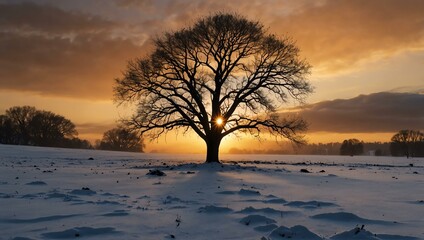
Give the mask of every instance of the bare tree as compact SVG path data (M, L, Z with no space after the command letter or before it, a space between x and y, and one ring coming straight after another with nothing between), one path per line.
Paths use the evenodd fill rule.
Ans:
M125 128L119 127L106 131L103 135L103 137L98 146L99 149L105 150L122 151L143 152L143 148L144 146L142 138L132 131Z
M391 139L390 149L393 156L407 156L407 158L411 157L419 157L424 156L424 134L419 131L413 130L401 130L394 135Z
M26 106L18 107L20 106L16 106L10 108L6 110L6 115L14 125L14 131L15 133L13 137L16 144L21 144L25 145L29 144L31 139L30 132L30 123L32 119L37 112L37 108L30 106Z
M0 143L5 144L13 144L16 136L13 135L15 135L13 123L8 116L4 115L0 115Z
M29 125L29 129L30 135L34 145L41 146L64 146L64 139L71 139L75 138L78 134L76 127L70 120L60 115L47 111L37 111L32 118Z
M77 138L78 133L74 123L62 116L48 111L38 110L34 107L28 106L17 106L7 109L5 115L0 115L0 143L7 144L30 145L42 146L59 147L84 148L92 148L91 144L88 141Z
M296 117L281 117L277 110L291 98L301 102L313 90L304 76L309 73L310 65L298 57L299 50L290 38L280 38L265 31L263 25L236 15L226 14L217 14L199 20L193 26L158 37L154 40L155 51L147 57L130 61L122 78L116 80L115 97L120 102L132 102L138 104L138 111L127 123L153 139L173 129L182 128L186 131L190 129L203 139L207 146L206 162L219 162L219 147L223 137L236 132L243 132L258 135L263 130L299 143L304 141L298 133L306 129L306 122Z
M357 155L362 155L364 152L364 144L363 142L358 140L359 139L347 139L349 140L344 140L340 148L340 155L348 155L352 156Z

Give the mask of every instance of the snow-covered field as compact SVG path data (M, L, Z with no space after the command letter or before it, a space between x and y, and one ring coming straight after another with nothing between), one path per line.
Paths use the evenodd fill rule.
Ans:
M175 155L145 154L0 145L0 239L176 239L391 239L424 239L424 159L414 159L382 157L300 156L256 155L224 155L220 158L227 162L223 166L215 164L201 164L204 155ZM163 171L167 176L145 175L151 170Z

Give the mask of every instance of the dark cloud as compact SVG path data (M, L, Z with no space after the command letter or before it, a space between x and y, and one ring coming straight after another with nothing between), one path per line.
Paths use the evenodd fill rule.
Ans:
M271 0L253 0L249 1L241 0L235 0L231 1L223 0L216 0L214 1L206 0L120 0L115 0L118 6L128 9L138 9L143 16L140 20L140 23L150 23L145 25L145 30L155 32L158 28L160 31L167 30L175 30L194 23L198 19L208 15L220 12L237 13L253 20L259 20L267 25L277 19L281 19L290 13L297 12L306 5L312 6L316 5L319 1L313 0L303 0L287 1L283 0L279 1ZM286 33L284 30L282 33Z
M77 97L92 99L112 99L113 79L120 76L128 60L139 55L141 49L129 40L117 39L112 39L102 34L81 34L72 39L58 37L48 38L37 35L22 36L14 34L0 33L0 88L12 90L37 92L46 95Z
M78 1L79 8L75 8L71 11L64 7L59 8L60 1L47 1L50 4L38 4L46 1L22 2L12 1L0 3L0 89L37 92L41 94L96 99L111 99L113 79L120 76L128 60L145 55L151 46L145 43L146 38L165 31L178 29L189 24L203 16L220 11L229 12L237 12L249 18L260 21L274 33L293 36L302 50L302 56L306 57L315 67L322 67L328 70L334 70L350 68L362 60L378 54L390 54L410 48L423 47L424 11L424 1L416 0L359 0L355 1L345 0L318 1L312 0L290 1L254 1L236 0L232 1L222 0L211 1L205 0L192 1L188 0L145 0L141 1L127 0L89 1L90 8L84 9L84 2ZM119 10L112 18L111 6ZM96 15L89 15L97 5ZM101 15L103 6L105 15Z
M424 130L424 94L408 93L396 93L382 92L368 95L361 95L355 98L342 100L342 99L321 102L303 107L303 109L297 109L299 114L309 122L310 126L310 132L317 132L319 131L345 133L363 133L386 132L396 132L402 129L409 129Z
M42 32L50 34L55 33L68 33L91 32L95 32L102 31L113 28L116 24L101 18L76 12L68 12L58 8L48 5L41 5L28 2L17 4L4 4L0 3L0 28L4 31L13 31L18 30L32 32Z
M111 99L114 78L120 77L121 71L125 68L127 61L143 53L143 47L136 44L130 39L114 36L114 24L99 18L73 12L69 12L47 5L38 5L30 3L22 4L0 4L0 24L1 28L0 35L0 89L6 90L27 91L39 93L45 95L92 99ZM18 32L6 29L20 29Z
M297 40L306 57L311 60L312 64L332 71L348 68L362 60L379 56L389 56L405 49L424 48L424 1L418 0L407 0L403 1L393 0L334 0L318 6L308 7L297 13L283 19L276 19L272 25L274 29L287 32Z
M182 0L161 0L157 1L147 0L142 1L128 0L117 0L120 4L125 6L138 7L142 12L155 11L157 18L151 19L151 27L162 29L178 28L190 23L198 18L218 11L231 12L236 12L254 20L260 20L266 27L270 26L270 32L280 35L289 35L295 39L302 50L301 54L311 62L313 66L332 72L351 68L364 59L393 55L406 49L424 48L424 1L420 0L333 0L311 1L307 0L297 1L276 1L272 0L252 1L236 0L232 1L222 0L209 1L205 0L192 1Z

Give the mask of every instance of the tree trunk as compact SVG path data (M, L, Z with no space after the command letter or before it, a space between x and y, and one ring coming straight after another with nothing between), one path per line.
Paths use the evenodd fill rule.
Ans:
M218 138L212 138L207 141L206 142L207 148L206 163L219 163L219 148L221 140Z

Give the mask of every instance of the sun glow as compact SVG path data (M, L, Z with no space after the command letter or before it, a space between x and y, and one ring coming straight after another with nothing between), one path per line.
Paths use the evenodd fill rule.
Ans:
M219 116L216 120L216 124L218 125L222 125L223 123L223 119L220 117Z

